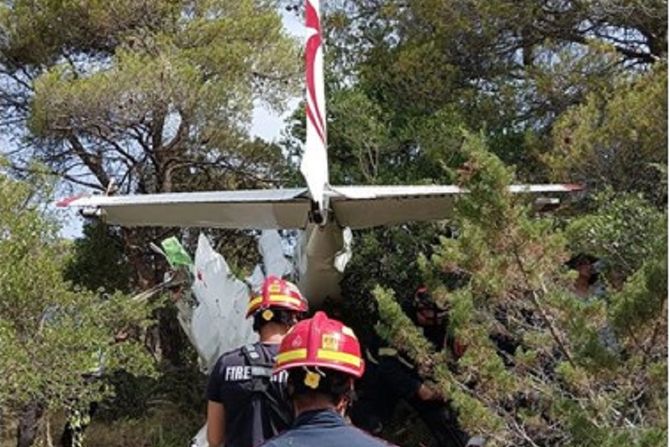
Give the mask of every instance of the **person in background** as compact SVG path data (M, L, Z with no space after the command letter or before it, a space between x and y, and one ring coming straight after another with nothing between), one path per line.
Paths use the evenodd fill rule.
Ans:
M571 258L566 264L571 269L577 271L578 275L573 284L573 291L579 298L587 298L600 296L604 294L604 289L602 285L598 280L599 276L596 266L599 261L597 257L583 253L579 253Z
M380 433L393 414L397 404L402 399L412 406L427 426L433 437L435 446L458 447L483 445L484 440L479 437L470 438L459 426L456 413L449 403L432 385L421 378L414 363L400 351L383 343L378 339L365 349L368 361L372 366L366 378L359 399L352 412L352 421L358 426L375 434ZM436 351L446 351L450 366L454 366L458 359L465 353L466 345L449 330L448 319L448 309L437 304L426 287L420 287L404 310L412 321L423 330L424 336L433 344Z

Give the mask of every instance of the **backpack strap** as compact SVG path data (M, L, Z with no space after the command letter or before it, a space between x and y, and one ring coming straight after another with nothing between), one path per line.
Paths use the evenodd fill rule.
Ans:
M243 347L242 352L250 367L252 384L252 391L259 392L266 392L269 384L269 381L273 374L273 363L266 360L263 357L258 351L255 345L251 344Z

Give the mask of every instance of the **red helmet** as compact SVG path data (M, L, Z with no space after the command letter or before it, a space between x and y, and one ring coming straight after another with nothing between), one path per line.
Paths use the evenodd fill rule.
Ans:
M307 312L308 308L308 303L295 284L275 276L268 276L265 280L262 286L260 295L252 296L248 304L246 318L254 315L257 311L272 308L283 309L296 312Z
M315 314L312 318L301 321L291 328L283 339L276 359L275 370L280 371L300 366L313 367L320 367L340 371L358 378L362 377L365 367L358 340L352 329L336 320L329 319L325 313L320 311Z

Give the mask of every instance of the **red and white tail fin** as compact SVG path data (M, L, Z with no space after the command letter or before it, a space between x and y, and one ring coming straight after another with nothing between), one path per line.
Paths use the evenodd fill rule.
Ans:
M324 192L329 182L328 173L326 116L323 68L323 54L320 17L320 0L306 0L306 26L308 31L305 49L306 71L306 143L300 169L305 179L313 201L317 202L320 211L324 211L325 203L325 196Z

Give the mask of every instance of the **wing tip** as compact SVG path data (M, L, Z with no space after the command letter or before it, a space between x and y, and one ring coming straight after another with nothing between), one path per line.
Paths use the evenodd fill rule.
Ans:
M576 191L581 191L586 190L586 184L584 183L568 183L563 185L565 187L567 191L571 192Z
M79 194L61 199L56 202L56 207L61 208L66 208L72 205L72 203L82 198L90 196L87 194Z

